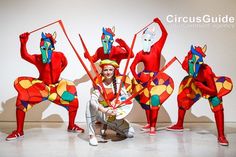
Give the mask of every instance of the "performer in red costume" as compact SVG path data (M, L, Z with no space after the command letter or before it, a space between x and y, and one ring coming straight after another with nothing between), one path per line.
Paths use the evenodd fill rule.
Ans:
M105 29L104 27L102 30L103 32L101 37L101 41L103 46L98 48L94 55L91 58L94 63L100 59L100 60L109 59L115 61L116 61L119 65L122 59L127 59L130 51L130 49L129 47L124 40L120 39L119 38L115 40L119 45L120 46L114 46L112 45L114 41L113 37L115 36L115 31L114 26L112 29L108 28ZM85 52L84 56L86 57L84 58L88 58L88 54ZM132 52L131 53L131 58L134 56Z
M143 45L143 50L137 53L133 62L130 68L133 75L135 79L134 81L133 92L137 92L143 88L145 88L144 91L135 98L141 105L143 109L145 109L146 113L147 123L148 124L141 128L144 130L148 129L150 135L156 135L156 124L158 115L158 111L161 106L166 99L170 96L173 91L174 86L173 81L171 77L164 73L159 71L160 65L161 52L167 37L167 32L160 20L155 17L154 22L158 24L162 32L162 36L158 41L153 44L155 35L155 30L153 26L153 29L148 28L143 31L142 39ZM140 63L141 61L144 65L144 70L138 74L137 74L135 70L138 63Z
M233 86L230 78L222 76L217 77L212 70L207 64L203 63L203 57L205 57L206 45L203 48L199 47L195 47L191 46L191 50L189 51L182 64L182 67L188 74L182 81L179 87L179 93L177 98L179 107L178 114L178 120L176 124L167 128L167 130L174 131L183 131L183 126L184 118L186 111L191 108L194 103L198 101L202 97L208 99L211 109L214 114L217 128L218 132L218 140L219 144L227 146L229 144L224 134L224 118L223 103L222 96L226 95L231 91Z
M69 114L69 121L68 132L83 132L85 131L74 123L78 107L78 101L76 89L74 84L66 80L59 80L60 75L67 65L67 60L63 53L54 51L55 47L54 46L56 42L56 33L55 31L53 35L49 34L51 33L42 34L40 45L41 54L30 55L27 50L26 46L27 40L28 42L29 33L25 33L20 36L21 48L21 57L32 64L35 65L39 72L39 78L27 77L20 77L15 80L14 85L18 92L18 96L16 102L16 112L17 126L17 130L13 131L5 140L13 140L23 136L24 134L23 129L25 116L25 112L35 105L45 100L48 100L64 107L68 110Z

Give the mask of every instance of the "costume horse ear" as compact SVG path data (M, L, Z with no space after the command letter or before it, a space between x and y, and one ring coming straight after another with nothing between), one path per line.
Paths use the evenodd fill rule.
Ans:
M207 46L206 43L202 49L202 53L203 51L204 55L207 49Z
M112 31L115 35L115 26L112 27Z
M57 35L57 33L55 31L52 36L54 40L56 39Z
M154 37L156 29L154 26L151 28L151 33L152 33Z
M104 33L106 32L106 31L104 27L102 29L103 34Z
M45 34L44 34L42 31L41 36L43 39L47 38Z
M193 51L195 50L193 45L191 45L191 52L195 52Z

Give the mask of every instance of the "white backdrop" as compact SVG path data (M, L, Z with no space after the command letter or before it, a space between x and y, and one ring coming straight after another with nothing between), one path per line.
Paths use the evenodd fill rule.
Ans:
M38 77L38 70L32 65L20 58L20 44L18 36L22 33L27 31L29 32L37 28L60 19L64 22L67 31L70 38L83 58L83 50L78 37L78 33L81 33L91 54L101 45L100 38L103 27L116 27L116 34L115 38L123 38L130 46L134 34L144 26L149 23L157 16L161 19L169 34L162 53L167 62L176 55L181 61L189 50L191 45L208 45L207 56L204 61L211 66L214 72L218 75L223 75L231 77L235 85L236 75L235 63L236 57L236 50L235 46L236 36L236 21L232 24L221 24L217 25L212 23L205 24L177 23L169 23L165 20L168 15L187 16L202 16L206 14L213 16L223 15L236 16L236 2L233 0L219 1L211 0L213 1L196 0L192 1L182 0L178 1L152 0L134 1L121 0L81 1L76 0L56 1L53 0L49 1L43 0L39 1L25 0L9 0L5 1L0 1L0 15L1 27L0 32L1 36L0 69L1 76L0 87L1 91L0 98L1 103L0 108L0 121L15 121L15 102L17 94L13 86L14 80L20 76L29 76ZM87 78L85 72L68 43L58 24L56 24L30 35L28 46L29 53L40 53L39 46L40 35L41 31L50 32L57 31L57 39L56 50L64 52L69 62L68 66L63 73L61 77L71 80L78 78L82 81L77 87L80 104L76 121L81 122L85 122L85 106L90 96L90 91L91 83ZM177 106L176 99L179 83L186 74L178 63L174 63L166 72L171 76L175 82L175 88L174 92L171 96L164 104L160 112L159 121L166 122L174 122L177 118ZM68 121L67 112L63 107L45 102L36 106L28 112L26 120L30 121ZM196 122L207 122L214 121L212 113L206 100L202 99L189 111L185 121ZM235 89L228 95L224 97L225 121L230 122L236 122ZM141 122L145 121L144 112L137 103L128 118L131 122ZM136 53L141 49L139 35L133 51ZM126 62L122 62L123 67ZM88 67L89 63L85 61Z

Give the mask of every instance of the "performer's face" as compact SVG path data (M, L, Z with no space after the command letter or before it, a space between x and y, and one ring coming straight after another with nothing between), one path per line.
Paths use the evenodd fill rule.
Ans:
M153 36L149 34L143 34L142 36L142 40L143 50L144 52L149 53L152 45L153 43Z
M52 53L54 49L54 45L51 40L51 39L47 37L44 33L41 34L42 38L40 44L40 49L42 56L42 62L45 63L49 63L51 62L52 54Z
M102 73L106 80L107 79L111 79L114 75L114 70L115 68L111 65L105 65L103 68Z
M197 56L199 55L192 54L192 58L190 58L188 63L189 67L189 74L194 77L198 77L197 76L199 72L200 67L203 63L203 59L202 56Z

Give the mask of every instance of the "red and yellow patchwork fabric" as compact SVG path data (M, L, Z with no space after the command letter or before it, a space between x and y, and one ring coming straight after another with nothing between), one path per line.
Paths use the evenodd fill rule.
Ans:
M132 85L133 90L132 92L133 94L138 92L144 88L145 88L135 99L140 103L142 108L146 110L153 109L159 109L160 107L167 99L172 93L174 88L174 83L171 77L166 74L162 72L145 72L145 71L138 74L140 77L141 73L143 73L147 75L150 75L151 78L150 81L142 83L141 82L137 82L134 78L133 81L133 87Z
M30 77L20 77L15 80L14 85L15 88L18 92L17 102L16 104L19 109L21 109L26 112L36 104L41 102L45 100L48 100L54 103L62 106L66 108L67 110L72 111L77 110L78 106L78 101L76 89L74 83L66 80L62 80L55 84L46 85L43 81Z
M210 104L210 106L213 112L215 112L223 109L223 105L222 98L225 94L226 95L232 90L233 86L231 79L227 77L223 76L215 77L214 79L217 90L217 96L203 95L200 89L195 85L195 81L192 76L186 76L182 81L179 88L178 101L179 106L184 108L187 109L188 109L196 102L202 97L208 99Z

